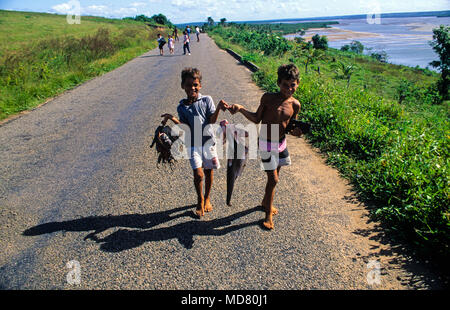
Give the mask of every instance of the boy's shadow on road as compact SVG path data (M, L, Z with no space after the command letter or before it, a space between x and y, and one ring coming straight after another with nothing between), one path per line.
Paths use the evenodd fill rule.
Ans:
M114 216L113 215L88 217L74 220L59 222L50 222L32 227L24 231L22 235L29 236L33 236L51 233L58 231L70 231L74 232L89 231L94 231L85 236L84 240L89 239L101 244L100 249L106 252L118 252L140 246L146 242L151 241L160 241L169 240L175 238L187 249L192 248L194 241L193 239L194 235L206 235L221 236L240 229L251 226L257 225L261 220L230 226L232 221L261 209L257 207L242 211L223 218L210 220L210 221L196 219L191 209L195 208L195 204L166 211L144 214L133 214ZM151 229L153 227L181 217L190 217L192 220L173 225L174 226ZM97 236L110 228L116 228L121 227L111 234L104 237ZM170 215L180 211L185 211L174 215Z

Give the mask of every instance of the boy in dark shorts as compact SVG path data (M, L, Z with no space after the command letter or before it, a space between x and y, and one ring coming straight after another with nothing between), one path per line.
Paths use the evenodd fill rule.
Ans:
M161 34L159 34L157 35L158 39L157 40L159 49L160 51L160 55L163 56L163 47L166 43L165 39L164 38Z
M189 151L190 163L193 170L194 182L198 200L197 209L193 212L199 217L204 216L204 213L212 210L212 206L210 200L210 196L213 180L213 169L218 169L220 166L214 143L211 145L209 140L215 137L202 134L207 124L214 124L217 120L220 110L224 111L229 108L223 101L220 101L216 109L213 101L210 96L204 96L200 94L202 76L199 70L195 68L185 68L181 74L181 86L187 94L187 98L181 100L177 108L178 118L170 114L165 114L161 115L163 125L170 119L176 124L184 124L188 126L190 130L190 136ZM203 196L203 179L205 179L205 193Z
M259 107L256 112L251 112L245 109L242 105L236 104L232 105L230 110L233 114L239 112L243 114L250 121L257 124L262 123L258 141L259 153L261 157L262 167L266 172L268 178L262 203L265 213L265 218L263 224L265 228L270 229L274 228L272 215L279 213L277 209L273 207L273 200L276 186L279 179L280 168L291 164L291 162L287 148L285 130L290 120L296 118L300 110L300 103L293 96L298 86L299 80L299 70L294 64L283 65L278 68L278 79L277 83L280 89L277 93L266 93L262 96ZM299 136L303 133L298 128L291 132L295 136Z

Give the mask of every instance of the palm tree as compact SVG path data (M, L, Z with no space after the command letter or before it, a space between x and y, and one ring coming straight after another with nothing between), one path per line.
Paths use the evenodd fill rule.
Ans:
M304 54L306 58L305 67L305 73L309 72L308 71L308 66L309 64L313 64L315 61L320 59L323 58L324 54L321 50L313 48L310 48L309 50L308 48Z
M342 62L339 62L338 69L336 70L335 71L336 74L342 77L347 80L347 88L349 88L350 81L351 77L355 70L356 69L354 65L348 65Z
M207 21L209 26L214 26L214 19L213 21L212 17L208 17Z

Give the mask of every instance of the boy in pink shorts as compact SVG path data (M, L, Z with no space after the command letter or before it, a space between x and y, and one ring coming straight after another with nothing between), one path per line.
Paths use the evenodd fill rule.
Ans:
M280 89L277 93L266 93L262 96L259 107L256 112L251 112L245 109L242 105L236 104L232 105L230 110L233 114L239 112L243 114L247 119L257 124L261 122L263 128L261 129L258 141L260 155L262 163L262 167L266 172L268 178L262 203L265 213L265 217L263 225L266 229L274 229L272 214L277 214L278 210L273 205L273 200L276 186L279 179L279 174L281 166L286 166L291 164L289 153L287 149L285 131L290 120L296 118L300 110L300 103L293 96L298 86L299 80L299 70L294 64L288 65L283 65L278 68L278 79L277 83ZM295 136L299 136L303 133L297 128L291 133Z

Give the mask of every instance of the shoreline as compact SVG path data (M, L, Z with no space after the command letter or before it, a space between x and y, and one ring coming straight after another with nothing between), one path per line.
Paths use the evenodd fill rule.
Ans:
M283 36L288 40L293 40L297 37L302 37L307 42L311 42L313 36L316 34L327 37L329 46L338 49L344 44L348 44L352 41L360 41L366 48L377 51L383 50L387 52L389 59L389 63L411 67L417 66L435 71L435 69L429 67L429 62L437 59L427 42L433 40L433 34L411 29L409 32L388 32L384 31L380 33L369 32L348 30L333 26L330 28L311 28L305 31L305 35L301 36L297 33ZM403 26L419 28L417 27L432 27L431 23L405 23ZM408 50L408 46L413 49Z
M329 42L366 38L380 38L387 37L382 33L358 31L343 29L338 26L333 25L329 27L307 29L302 37L307 41L310 41L312 37L317 33L327 36ZM423 21L425 22L406 22L401 24L401 26L407 27L412 33L390 33L389 35L397 37L421 37L425 40L432 40L432 29L439 27L439 24L432 23ZM299 33L292 33L284 36L287 40L293 40Z
M327 35L328 41L335 41L348 40L360 38L382 37L382 35L374 33L366 32L361 32L349 30L342 29L337 27L333 27L329 28L311 28L306 31L304 36L302 36L306 41L310 41L315 34L319 32L323 33L327 33L321 35ZM292 40L296 37L297 33L292 33L294 34L289 34L284 36L287 40Z

